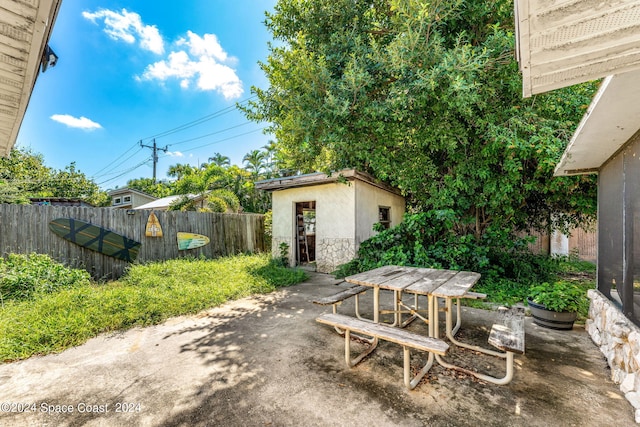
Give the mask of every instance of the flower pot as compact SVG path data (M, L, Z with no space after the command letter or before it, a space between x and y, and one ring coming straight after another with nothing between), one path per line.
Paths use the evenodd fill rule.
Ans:
M540 326L552 329L563 330L572 330L573 324L577 317L577 312L559 312L548 310L545 306L534 302L528 298L527 302L530 308L534 323Z

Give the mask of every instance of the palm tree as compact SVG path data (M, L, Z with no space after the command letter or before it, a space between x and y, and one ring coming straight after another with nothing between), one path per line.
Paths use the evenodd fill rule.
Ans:
M178 181L184 177L193 173L195 168L187 164L177 164L169 167L168 172L167 170L167 175L171 177L175 177Z
M274 175L277 171L277 167L276 162L275 155L277 151L277 146L274 141L270 140L268 144L262 147L264 150L266 163L265 168L266 168L267 176L270 177Z
M254 176L258 176L264 169L266 164L265 163L266 154L261 151L256 149L246 154L243 159L243 163L246 163L245 169L251 172Z
M222 167L229 166L231 165L230 158L221 154L216 152L213 157L209 157L207 161L212 162L218 166Z

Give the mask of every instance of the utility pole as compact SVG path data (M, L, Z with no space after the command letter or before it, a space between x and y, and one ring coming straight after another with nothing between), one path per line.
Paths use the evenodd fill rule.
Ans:
M158 160L158 156L157 152L160 150L166 153L168 149L168 145L163 148L159 148L157 147L155 137L153 140L153 146L145 145L141 142L143 141L139 141L141 147L150 148L153 150L153 181L155 184L156 180L156 168Z

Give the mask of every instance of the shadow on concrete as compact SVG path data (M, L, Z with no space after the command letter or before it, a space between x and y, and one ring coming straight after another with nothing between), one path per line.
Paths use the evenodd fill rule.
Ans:
M177 318L155 327L131 330L118 335L100 337L65 353L0 366L0 378L8 378L0 386L0 400L50 402L59 405L89 402L108 404L112 411L105 413L42 414L0 413L0 425L43 425L244 426L544 426L575 426L634 425L633 410L611 379L605 359L581 327L569 331L552 331L536 326L526 319L526 354L516 357L515 379L506 386L491 385L470 376L435 365L414 392L405 390L402 379L402 353L399 345L383 342L373 354L351 370L344 365L344 340L331 328L316 323L315 316L332 308L313 305L312 300L339 291L332 276L312 273L310 281L269 294L240 300L193 316ZM464 307L459 339L486 347L494 312ZM454 348L446 358L462 366L497 375L504 374L504 361L469 350ZM140 404L140 411L114 413L115 404L128 402ZM413 366L419 366L426 354L412 352ZM338 311L352 315L353 303L347 301ZM415 322L408 329L426 332L426 324ZM362 300L363 311L372 306L369 292Z

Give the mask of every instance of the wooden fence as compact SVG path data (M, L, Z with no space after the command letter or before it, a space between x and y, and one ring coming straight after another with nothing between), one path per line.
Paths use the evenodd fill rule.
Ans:
M34 252L50 255L53 259L73 267L85 268L94 278L107 280L120 277L129 263L83 248L60 237L49 230L49 221L58 218L71 218L88 222L115 232L142 243L136 261L141 263L190 256L211 258L249 252L253 253L265 251L264 230L264 217L257 214L230 214L187 212L155 212L162 227L163 238L145 237L145 230L150 210L129 210L106 208L20 205L0 204L0 255L5 256L9 253L29 254ZM209 237L210 243L200 248L178 251L176 233L180 231L201 234Z
M595 263L597 258L597 232L595 228L591 229L576 228L571 230L569 236L565 236L558 233L551 234L533 231L526 233L522 233L522 236L527 235L536 237L536 242L528 246L534 253L547 254L560 254L567 255L571 254L576 255L579 259Z

